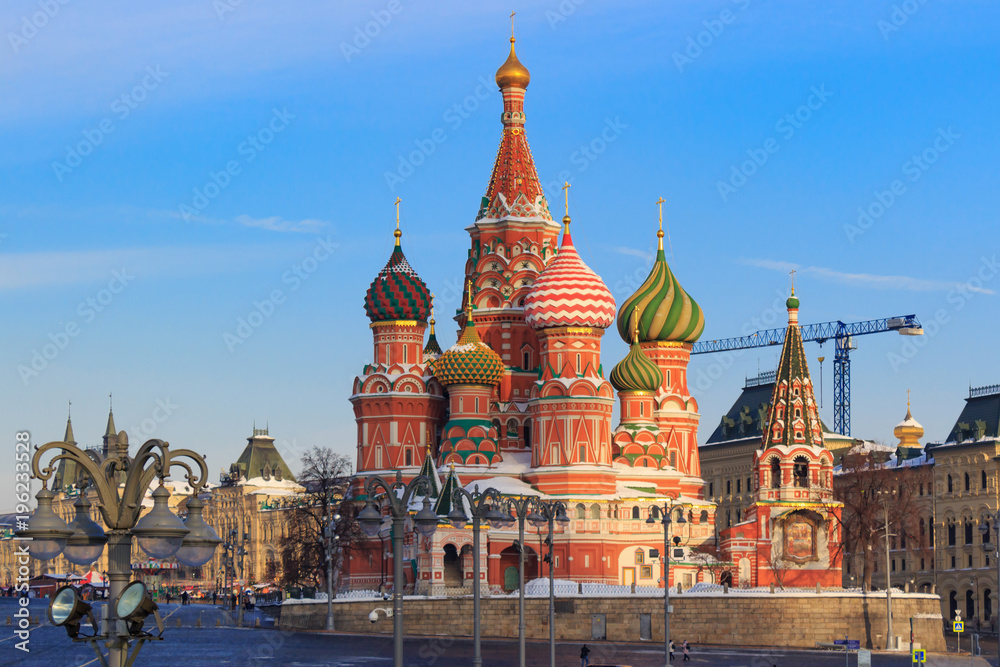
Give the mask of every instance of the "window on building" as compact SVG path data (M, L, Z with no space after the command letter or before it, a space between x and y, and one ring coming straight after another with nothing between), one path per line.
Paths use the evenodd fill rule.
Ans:
M948 546L955 546L957 538L956 535L956 526L953 520L949 519L947 525L947 532Z
M746 481L746 491L749 492L752 490L752 478L747 476Z
M640 519L640 508L637 506L633 506L631 515L632 513L631 519L636 520Z
M590 557L587 553L584 557L584 567L590 567Z
M575 508L575 519L585 519L586 513L586 507L582 504L577 504Z
M920 483L919 488L919 495L922 496L924 495L924 487L923 483Z
M530 351L523 351L523 364L522 368L526 370L530 370L532 368L531 363L531 356Z
M973 557L970 553L967 557L967 567L971 569L973 566Z
M726 509L726 527L730 527L732 525L731 516L731 510Z
M581 358L581 354L577 353L576 356L576 371L578 375L582 373Z
M650 508L650 517L654 519L660 519L660 511L658 506L655 505Z
M412 464L412 450L408 449L405 452L405 465L407 466L411 466Z
M709 482L709 488L708 493L709 497L714 497L714 482Z
M404 364L408 363L408 347L410 346L404 345L402 349L403 351L403 362Z
M732 491L731 484L731 480L726 480L726 495L731 495Z
M891 562L891 572L895 572L896 570L896 559L892 559Z
M709 520L709 514L707 510L702 510L699 519L699 523L703 525L708 524Z
M595 503L591 506L590 511L590 518L598 521L601 517L601 510L600 505Z
M923 571L925 570L925 560L926 559L922 558L920 560L920 570Z
M671 451L670 454L670 466L676 468L676 451Z
M984 544L989 544L991 540L992 527L988 518L983 516L982 520L982 526L984 530L982 532L982 540Z
M587 462L586 449L586 445L579 445L579 462Z
M901 571L906 571L906 560L904 557L900 562L900 567Z
M973 525L971 519L965 519L964 524L964 530L965 544L970 546L973 542Z
M947 492L952 494L953 490L953 480L951 474L948 474L946 478Z
M906 535L905 533L901 533L900 538L900 548L905 550L907 548L906 545Z
M671 377L671 371L667 369L666 374L666 385L668 388L672 386Z
M780 488L781 484L781 472L779 460L777 457L771 459L770 469L771 475L771 488Z
M955 569L956 565L956 558L953 554L950 558L950 565L951 569Z
M964 474L964 490L967 492L971 490L970 474L967 472L965 473Z
M807 460L803 457L798 457L794 460L793 467L793 481L795 487L805 488L809 488L809 468Z
M981 470L981 490L985 492L988 488L988 483L987 474L985 470Z
M741 493L741 488L742 480L737 478L736 483L736 490L737 494Z

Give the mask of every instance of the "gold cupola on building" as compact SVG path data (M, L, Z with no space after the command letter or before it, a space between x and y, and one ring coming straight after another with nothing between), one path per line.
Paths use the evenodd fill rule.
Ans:
M526 89L530 81L530 74L527 68L518 60L515 50L515 39L513 34L510 39L510 52L507 59L496 72L495 80L498 86L502 90L508 88L515 88Z
M924 436L924 428L912 416L910 408L909 391L908 392L907 411L904 420L895 426L893 433L895 437L899 440L898 446L904 448L911 448L918 449L922 447L918 440Z

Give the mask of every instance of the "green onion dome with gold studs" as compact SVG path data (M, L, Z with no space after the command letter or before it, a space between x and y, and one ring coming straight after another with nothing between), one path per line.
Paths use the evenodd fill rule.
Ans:
M617 391L626 392L654 392L658 390L663 380L662 373L659 368L645 353L641 348L637 340L631 344L628 354L613 369L610 375L610 382Z
M632 341L628 355L614 367L610 375L610 381L616 390L623 392L654 392L658 390L663 380L662 374L658 366L645 353L639 344L637 320L641 318L641 308L633 311L630 325Z
M501 357L480 339L470 312L467 310L467 322L456 344L447 350L431 363L432 372L442 385L473 384L494 386L500 382L505 370Z
M427 286L420 278L405 258L400 243L401 232L398 228L394 233L396 239L394 248L389 260L370 285L365 298L365 311L371 322L380 322L398 320L426 321L431 309L431 295Z
M630 342L628 327L633 311L641 309L638 325L640 342L661 341L671 341L689 343L695 342L703 332L705 324L703 311L695 301L681 286L666 262L662 241L663 233L662 228L657 234L659 238L658 250L652 270L640 288L623 304L618 313L618 330L623 340Z

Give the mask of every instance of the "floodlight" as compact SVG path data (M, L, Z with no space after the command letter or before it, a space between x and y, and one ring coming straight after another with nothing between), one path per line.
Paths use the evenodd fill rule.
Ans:
M161 635L163 631L163 625L158 613L158 606L151 598L145 585L140 581L133 581L124 588L115 602L116 616L127 623L129 635L135 637L152 635L141 631L146 617L153 614Z
M91 605L84 601L73 586L68 585L60 588L53 597L48 608L48 616L53 626L65 628L69 637L73 640L79 636L80 622L84 617L88 617L96 636L97 623L91 612Z

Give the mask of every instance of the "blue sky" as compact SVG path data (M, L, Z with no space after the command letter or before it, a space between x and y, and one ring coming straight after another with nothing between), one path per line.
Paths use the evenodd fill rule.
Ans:
M510 3L414 2L327 3L202 0L157 7L126 2L52 4L14 1L3 18L0 69L6 95L0 114L0 304L6 316L0 433L29 429L36 443L61 438L69 399L78 441L97 444L113 391L117 424L136 440L157 437L207 453L213 477L237 457L254 422L268 424L294 466L301 450L319 443L353 454L355 433L348 397L352 379L372 353L362 295L392 248L393 198L401 196L404 251L439 299L439 323L457 306L468 236L499 142L501 100L491 80L507 51ZM853 357L853 435L889 441L912 388L914 413L932 441L946 437L970 386L1000 382L997 235L998 6L985 2L694 2L607 2L565 0L517 5L518 54L533 75L526 97L527 131L541 179L548 185L570 180L576 247L621 302L644 277L655 239L657 196L667 199L671 266L706 312L705 338L726 337L785 320L780 297L795 266L803 323L917 313L928 332L912 349L895 333L859 338ZM706 439L749 375L774 367L776 349L726 358L702 356L691 363L691 383L702 409L701 439ZM823 418L832 423L832 346L808 348L814 377L825 355ZM625 344L609 333L603 350L606 370L625 354ZM442 345L454 342L454 326L439 326Z

